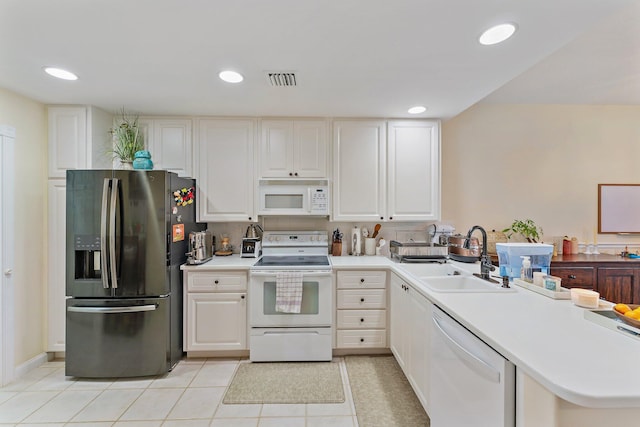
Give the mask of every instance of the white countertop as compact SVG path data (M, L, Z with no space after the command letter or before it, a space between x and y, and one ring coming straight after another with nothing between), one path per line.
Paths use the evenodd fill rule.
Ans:
M569 300L555 300L514 285L514 292L502 293L448 293L432 291L404 269L405 265L381 256L342 256L330 258L334 269L384 268L398 273L426 297L453 317L523 371L558 396L577 405L596 408L618 408L629 407L640 408L640 370L636 369L640 358L640 341L600 326L584 318L585 309L576 306ZM199 266L186 266L183 268L201 270L230 269L247 269L256 261L235 255L228 257L215 257L209 262ZM470 264L448 261L468 271L479 272L479 264Z
M215 256L210 260L205 263L197 265L189 265L185 264L181 266L182 270L196 271L219 270L225 269L244 270L248 270L257 260L257 258L243 258L238 254L235 254L227 256Z

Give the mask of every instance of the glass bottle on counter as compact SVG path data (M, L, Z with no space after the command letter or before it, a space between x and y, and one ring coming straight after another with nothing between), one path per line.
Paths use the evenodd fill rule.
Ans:
M522 260L523 258L520 278L525 281L531 283L533 282L533 275L531 265L530 257L528 256L521 256Z

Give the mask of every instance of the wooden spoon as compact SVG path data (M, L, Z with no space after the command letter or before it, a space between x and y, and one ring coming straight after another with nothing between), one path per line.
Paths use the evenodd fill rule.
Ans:
M374 228L374 231L372 235L372 238L375 238L377 235L381 227L381 224L376 224Z

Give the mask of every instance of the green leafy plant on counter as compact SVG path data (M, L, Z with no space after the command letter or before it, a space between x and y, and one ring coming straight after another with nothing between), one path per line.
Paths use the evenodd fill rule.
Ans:
M533 243L537 243L541 236L543 232L542 228L537 226L534 221L530 219L524 220L514 220L510 227L502 230L509 240L513 234L519 234L526 238L528 242Z
M120 116L117 120L117 124L110 131L113 137L113 157L117 159L121 162L132 162L135 157L135 153L144 149L144 140L143 135L138 126L138 116L132 116L127 114L123 108Z

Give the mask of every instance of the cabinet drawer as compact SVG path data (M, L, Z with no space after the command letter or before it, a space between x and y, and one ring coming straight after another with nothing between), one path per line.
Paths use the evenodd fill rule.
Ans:
M551 267L550 270L551 275L562 278L562 287L568 288L577 287L588 289L593 289L595 282L595 269L592 267Z
M337 310L337 327L343 329L365 329L386 328L386 310Z
M382 309L386 308L386 289L343 289L337 291L337 309Z
M337 289L346 288L386 288L386 271L337 271Z
M337 330L336 343L337 348L387 348L386 329L379 329L377 330Z
M199 272L195 273L187 273L187 290L190 292L195 292L238 291L246 291L247 287L247 276L246 272Z

